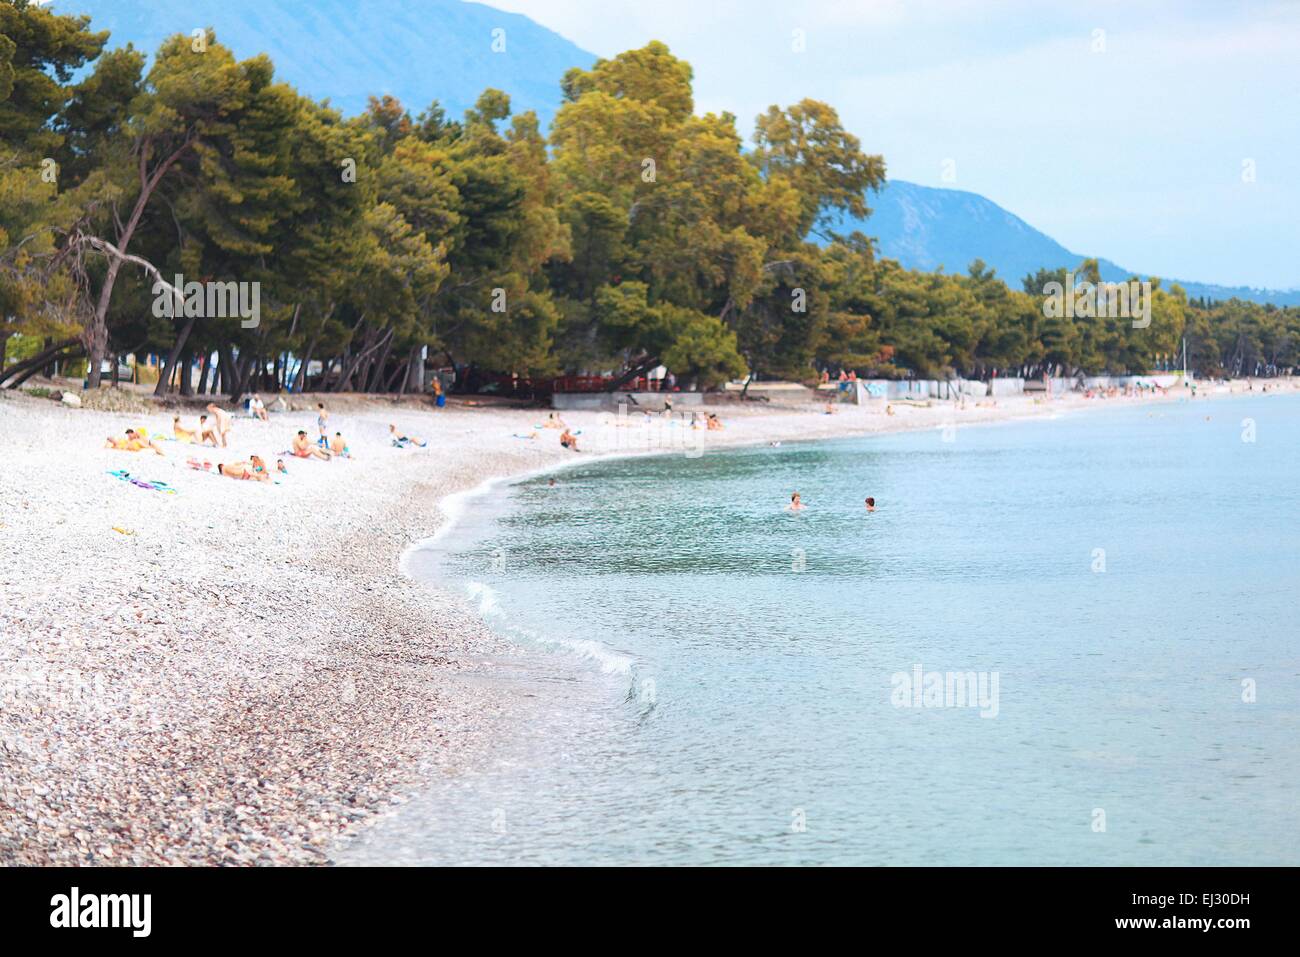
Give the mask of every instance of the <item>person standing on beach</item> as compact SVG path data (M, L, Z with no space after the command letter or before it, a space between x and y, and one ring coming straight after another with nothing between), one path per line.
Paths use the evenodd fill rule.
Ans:
M228 436L232 429L233 420L229 413L219 407L214 402L207 405L207 411L212 415L215 421L215 429L220 438L220 445L225 448L228 444Z
M328 433L328 423L329 415L323 402L318 402L317 406L318 412L317 422L319 431L318 445L327 448L329 444Z

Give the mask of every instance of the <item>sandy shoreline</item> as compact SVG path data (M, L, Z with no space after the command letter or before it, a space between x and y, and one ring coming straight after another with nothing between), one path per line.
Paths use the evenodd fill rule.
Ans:
M739 445L970 425L1178 398L1037 401L1016 397L988 406L915 408L895 402L896 415L848 407L828 417L819 405L719 408L727 430L707 434L636 415L565 413L586 452L579 457L560 448L554 430L528 440L544 411L452 406L436 412L421 403L324 397L357 458L329 463L288 459L290 475L276 486L234 481L184 467L193 446L165 444L166 458L101 449L105 436L133 425L165 432L171 412L111 413L64 407L48 400L6 393L0 395L0 562L0 864L206 864L325 863L337 841L430 778L481 762L502 728L501 686L478 679L506 649L464 602L395 572L408 548L447 526L446 505L486 482L613 453L690 452ZM217 462L284 450L299 427L315 435L314 415L306 410L273 415L270 424L239 417L230 450L203 449L198 457ZM422 452L391 448L387 423L430 442ZM118 469L175 487L175 496L137 487L107 474Z

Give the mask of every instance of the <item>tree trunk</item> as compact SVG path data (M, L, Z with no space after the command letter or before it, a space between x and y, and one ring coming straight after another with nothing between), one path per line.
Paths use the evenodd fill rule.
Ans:
M87 388L98 389L101 381L101 365L108 343L106 319L116 279L123 260L116 256L111 256L92 320L91 328L85 332L85 342L90 362ZM149 144L142 144L139 150L139 172L141 189L129 219L119 232L116 245L120 254L125 254L146 207L159 182L171 167L193 143L192 134L151 173L147 171Z
M40 371L47 363L56 358L76 358L75 347L84 346L80 339L73 338L60 341L50 348L26 360L18 362L7 370L0 372L0 387L15 388ZM73 352L66 352L72 348Z
M199 393L205 395L211 392L213 372L212 352L205 352L202 358L202 363L200 377L200 384Z
M183 353L179 365L180 378L179 385L179 392L182 397L192 397L193 393L192 371L193 357L192 350L186 349Z
M375 362L371 376L365 391L372 392L377 391L383 380L383 374L392 346L394 335L390 332L387 342Z
M615 379L613 383L606 387L606 392L612 392L616 391L628 382L634 380L646 372L657 367L660 363L659 357L649 357L636 364L620 376Z
M155 396L161 397L167 394L176 364L182 353L196 321L194 317L189 317L176 338L165 364L160 370L159 378L154 392Z

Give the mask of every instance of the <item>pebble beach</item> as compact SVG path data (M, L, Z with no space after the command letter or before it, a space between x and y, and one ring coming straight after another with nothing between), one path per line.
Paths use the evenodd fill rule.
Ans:
M1046 402L1022 396L964 408L896 404L894 411L843 406L832 416L810 402L710 406L725 422L724 431L703 433L658 418L590 411L563 415L579 436L580 454L563 449L541 410L515 408L326 396L331 430L343 431L354 457L327 462L280 456L299 428L315 437L315 397L303 396L264 423L239 414L226 450L164 441L164 456L108 450L104 439L131 427L170 436L172 409L142 401L130 411L96 411L12 392L0 397L0 865L234 865L327 864L342 840L415 792L432 775L456 774L490 758L494 740L509 732L511 710L501 684L482 679L509 650L461 598L403 575L402 553L448 521L441 503L486 481L562 465L594 455L650 453L911 429L935 429L1073 412L1105 403L1073 395ZM186 466L188 457L218 464L252 454L288 463L275 483L236 481ZM388 424L427 442L424 449L393 448ZM163 489L141 487L110 473L122 471ZM1174 395L1106 402L1173 402ZM191 428L198 406L178 410Z

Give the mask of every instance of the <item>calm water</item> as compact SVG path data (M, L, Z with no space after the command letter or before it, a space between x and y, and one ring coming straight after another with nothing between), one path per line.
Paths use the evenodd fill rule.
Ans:
M417 556L415 566L471 592L493 624L517 639L521 656L507 681L529 705L523 727L485 772L443 783L357 842L341 858L349 863L1000 864L1300 864L1300 662L1295 611L1300 590L1300 399L1265 397L1112 409L1061 419L910 435L598 463L501 488L474 503L453 533ZM942 695L947 673L974 673L975 706ZM917 669L941 682L937 701L906 686ZM782 510L795 488L809 507L799 515ZM1255 442L1243 441L1244 419L1254 420Z

